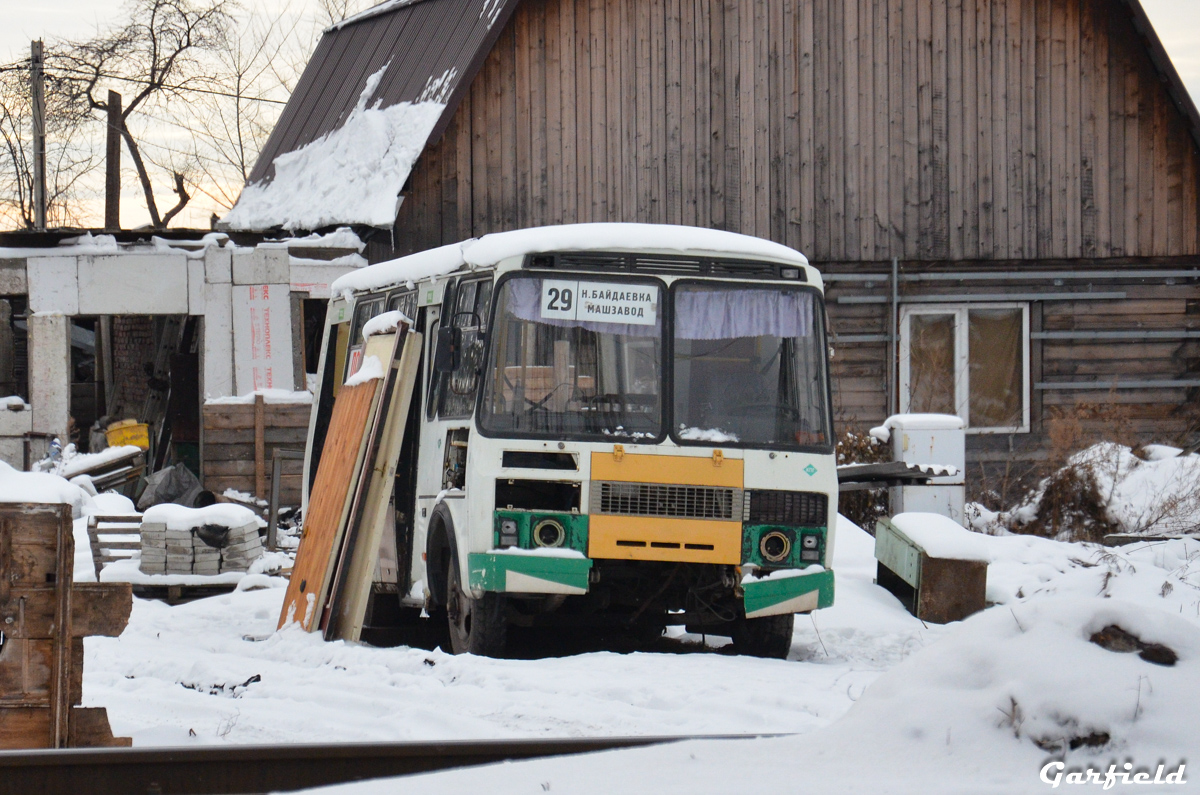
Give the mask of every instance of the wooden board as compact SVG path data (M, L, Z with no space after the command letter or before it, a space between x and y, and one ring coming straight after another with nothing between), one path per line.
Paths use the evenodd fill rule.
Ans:
M316 628L353 499L383 383L379 378L351 386L343 385L336 398L296 557L279 621L279 628L295 620L308 632ZM396 335L380 335L368 341L363 357L376 356L383 362L392 360Z
M376 433L377 441L369 469L364 473L368 480L358 519L346 540L343 568L330 600L331 616L325 631L325 639L359 640L384 533L393 530L387 527L388 507L395 480L396 467L406 431L406 423L417 378L423 335L411 332L406 335L397 360L393 363L389 393L382 410L383 418Z

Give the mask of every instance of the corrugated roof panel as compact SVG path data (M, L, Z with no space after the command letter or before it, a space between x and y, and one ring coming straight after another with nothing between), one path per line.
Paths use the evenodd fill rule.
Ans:
M271 180L274 175L273 161L282 153L294 151L340 127L353 109L369 77L391 62L372 99L386 108L399 103L417 101L432 81L448 76L438 97L448 105L432 136L440 135L462 94L475 74L518 0L425 0L411 3L384 3L326 31L262 152L248 181L252 184Z

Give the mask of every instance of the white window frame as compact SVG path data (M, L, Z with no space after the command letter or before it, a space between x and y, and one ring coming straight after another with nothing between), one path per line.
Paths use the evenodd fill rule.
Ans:
M973 302L938 304L904 304L900 306L899 389L900 413L909 412L910 350L911 337L909 319L916 315L953 315L955 319L955 397L956 413L965 421L967 433L1028 433L1030 429L1031 386L1030 381L1030 329L1029 304L1022 302ZM1002 309L1020 309L1022 314L1022 421L1020 427L973 427L969 415L969 336L968 313L971 309L979 310Z

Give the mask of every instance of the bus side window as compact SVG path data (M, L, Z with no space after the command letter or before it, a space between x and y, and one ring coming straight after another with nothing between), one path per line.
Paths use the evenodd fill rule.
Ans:
M447 305L453 307L453 316L449 321L462 332L461 354L459 367L452 373L443 373L438 388L438 413L441 417L462 418L469 417L473 411L484 354L484 337L486 333L491 301L492 281L488 279L460 282L453 298Z
M427 420L433 420L437 412L439 390L442 380L442 375L435 370L432 364L434 350L440 325L440 320L433 320L430 325L429 332L425 341L428 352L425 359L429 363L428 370L429 379L427 393L426 414Z

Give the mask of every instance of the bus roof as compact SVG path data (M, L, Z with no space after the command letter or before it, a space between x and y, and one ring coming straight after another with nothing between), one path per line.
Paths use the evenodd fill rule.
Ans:
M451 273L458 270L492 266L507 258L545 252L578 251L632 252L686 254L766 260L808 266L807 257L792 248L764 239L725 231L685 226L630 223L588 223L540 227L490 234L369 266L341 277L330 286L334 295L372 291Z

